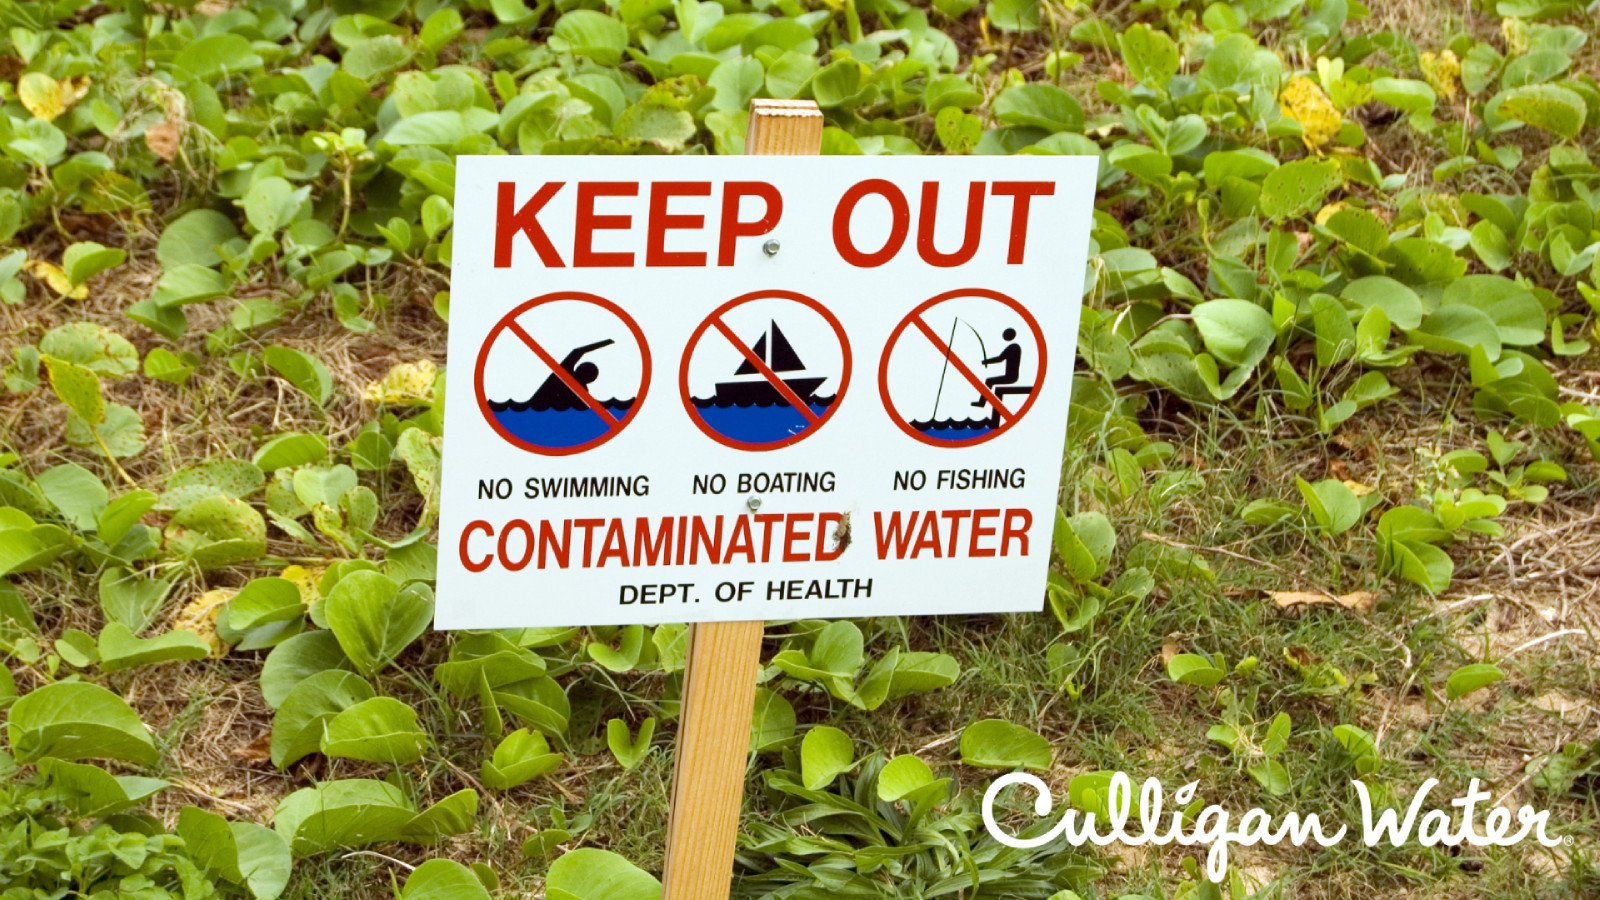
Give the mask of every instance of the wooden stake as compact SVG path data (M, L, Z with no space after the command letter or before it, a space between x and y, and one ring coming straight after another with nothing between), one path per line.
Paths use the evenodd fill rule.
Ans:
M663 880L663 900L716 900L729 897L750 740L756 680L759 668L763 625L762 621L705 623L690 626ZM745 152L755 155L819 155L824 118L812 100L757 100L752 100Z

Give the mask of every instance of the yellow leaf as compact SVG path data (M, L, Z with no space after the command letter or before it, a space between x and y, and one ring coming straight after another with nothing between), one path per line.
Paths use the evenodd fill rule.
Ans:
M1334 596L1329 594L1314 592L1284 591L1286 592L1267 592L1280 609L1301 605L1336 605L1352 611L1364 614L1370 612L1376 603L1379 596L1371 592L1360 591Z
M28 72L20 78L17 85L18 96L24 107L35 117L47 121L52 121L67 111L87 93L91 82L87 75L58 82L50 75L40 72Z
M1345 201L1338 201L1325 205L1320 209L1315 218L1316 224L1323 225L1335 214L1346 207Z
M1296 76L1287 83L1280 94L1280 105L1282 113L1299 124L1302 129L1304 143L1313 150L1323 147L1336 137L1342 125L1342 116L1324 91L1310 77Z
M389 405L427 405L432 402L434 385L437 375L437 366L429 359L416 362L395 364L382 379L369 383L364 390L363 397L366 401L383 403Z
M1456 98L1460 81L1461 66L1458 58L1450 49L1443 49L1439 53L1427 52L1420 53L1420 67L1426 81L1440 96L1450 99Z
M326 567L307 568L299 565L289 565L282 570L280 577L293 583L299 591L302 605L308 609L317 598L319 593L319 584Z
M228 652L229 647L217 633L217 617L223 607L237 592L232 589L216 589L200 594L176 614L172 626L174 630L183 629L196 633L211 647L211 658L220 658Z
M64 270L52 263L42 260L29 260L26 265L29 274L46 284L59 295L70 299L79 300L88 299L88 285L73 285Z
M1372 486L1350 479L1346 479L1341 483L1357 497L1365 496L1371 493L1376 489Z

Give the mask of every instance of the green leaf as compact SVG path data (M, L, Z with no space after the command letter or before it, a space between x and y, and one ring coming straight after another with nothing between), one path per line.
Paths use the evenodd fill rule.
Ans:
M325 669L311 674L296 683L281 701L273 720L270 745L271 760L280 770L309 754L321 750L325 724L335 716L375 696L374 692L366 680L351 672L338 669Z
M1192 311L1193 321L1208 351L1218 359L1231 366L1241 365L1262 346L1271 342L1277 336L1271 313L1250 301L1235 299L1218 299L1197 304Z
M1167 665L1168 677L1174 682L1205 687L1210 687L1220 682L1227 675L1226 671L1207 656L1188 653L1178 653L1169 659Z
M7 727L8 737L13 753L19 762L31 762L47 756L73 761L90 758L118 759L141 764L152 764L158 759L154 741L137 714L122 698L100 686L81 682L57 682L39 688L20 698L11 706Z
M432 859L416 867L407 878L399 896L400 900L490 900L491 895L472 870L457 862L446 859Z
M1587 113L1587 106L1582 96L1569 88L1555 84L1529 84L1502 92L1497 98L1499 115L1504 118L1515 119L1563 138L1573 139L1582 131Z
M359 79L370 83L399 69L409 63L412 57L412 50L399 36L383 35L360 41L344 51L341 63L345 70Z
M986 719L971 724L963 731L960 743L960 750L963 763L977 767L1002 769L1025 768L1046 771L1051 765L1052 753L1048 740L1028 728L1000 719Z
M325 460L328 455L328 445L323 437L302 432L290 432L275 437L260 448L252 458L252 462L263 471L270 472Z
M1380 308L1394 326L1404 329L1414 329L1422 322L1423 310L1422 301L1415 291L1395 279L1385 276L1369 276L1351 281L1341 292L1342 299L1363 309Z
M183 214L165 228L157 245L157 256L162 268L169 269L185 265L214 266L222 261L217 248L239 236L233 221L220 212L210 209L196 209Z
M295 220L310 194L310 187L294 188L290 182L280 176L270 175L256 180L238 203L244 210L248 221L257 233L272 236Z
M69 463L47 469L36 478L36 484L47 500L79 531L92 532L97 529L99 516L107 507L109 500L108 491L97 476L80 466Z
M266 536L265 523L260 513L244 501L222 496L207 496L177 511L164 530L169 549L178 556L191 560L202 569L214 569L260 558L266 551Z
M177 832L184 840L189 857L209 875L247 889L258 900L272 900L282 894L291 874L292 859L289 847L279 834L270 829L252 822L230 822L219 815L191 806L180 811Z
M1315 521L1324 533L1331 536L1341 534L1356 524L1362 513L1361 501L1345 484L1335 479L1326 479L1312 484L1297 476L1296 484Z
M433 616L433 605L418 584L403 589L387 576L371 571L357 571L344 576L335 584L325 600L326 619L340 646L359 671L369 676L385 668L417 637L426 629Z
M995 118L1004 124L1040 128L1052 133L1082 131L1085 116L1080 105L1064 90L1051 84L1036 82L1012 86L1002 91L994 101L992 109Z
M841 730L830 726L817 726L807 732L801 746L802 781L808 790L822 790L839 775L851 769L855 762L853 745L849 737Z
M1166 33L1155 30L1143 23L1138 23L1125 30L1117 39L1128 73L1141 83L1154 88L1165 89L1169 80L1178 72L1180 61L1179 47Z
M320 750L327 756L398 765L418 761L428 743L427 735L420 729L416 711L411 707L390 697L372 697L341 711L325 722Z
M165 489L159 497L158 506L164 509L181 509L207 497L220 497L232 499L242 499L253 494L261 488L265 481L265 476L259 466L247 461L222 458L214 458L198 465L181 469L168 476Z
M986 16L994 26L1003 30L1023 32L1037 31L1041 27L1040 0L990 0L986 7Z
M57 800L81 817L98 818L128 809L169 786L169 781L139 776L114 776L98 766L68 762L58 758L46 757L38 762L39 772L48 780Z
M333 380L331 372L319 359L303 352L274 344L263 351L263 358L271 369L309 397L320 407L325 405L332 396Z
M1448 700L1456 700L1503 680L1507 676L1498 666L1488 663L1475 663L1458 668L1447 678L1446 693Z
M1056 553L1074 579L1082 583L1093 583L1108 569L1116 544L1115 531L1109 520L1102 512L1092 511L1066 517L1058 507L1053 539Z
M1342 171L1337 161L1303 159L1285 164L1267 174L1262 184L1260 207L1262 214L1274 220L1281 220L1308 212L1344 181Z
M662 889L660 883L651 875L615 853L593 848L581 848L566 853L550 865L546 878L547 900L660 900Z
M773 749L782 745L793 737L796 724L796 716L792 704L780 694L765 688L758 688L756 692L752 725L751 750L757 752Z
M876 788L877 797L886 802L894 802L936 782L932 771L928 764L914 755L907 754L895 757L887 762L879 773Z
M41 354L81 366L98 375L116 377L132 374L139 369L139 353L132 343L116 332L97 323L79 322L54 327L39 342L38 349Z
M102 671L110 672L164 662L203 659L210 655L210 647L199 635L191 631L178 629L147 639L138 638L127 626L119 622L111 622L104 626L98 637L98 649Z
M761 89L765 78L765 72L759 60L741 56L721 61L707 79L707 85L716 92L711 104L712 108L725 112L736 113L744 110Z
M616 19L594 10L577 9L564 13L557 22L548 42L549 47L556 52L587 57L602 66L617 66L629 44L628 27Z
M101 424L106 418L106 410L99 378L92 370L69 361L43 355L42 360L49 374L51 387L59 399L81 419L91 427Z
M120 248L108 248L93 241L74 243L67 247L62 256L62 268L72 285L82 285L95 276L111 268L121 265L127 258L126 251Z
M617 718L610 719L607 723L607 746L624 770L631 771L639 766L652 748L651 741L655 732L656 720L652 716L641 723L637 739L632 736L626 722Z
M341 848L354 847L397 840L402 832L417 816L416 809L399 789L384 782L366 779L344 779L300 789L281 800L274 815L274 829L288 844L295 857L305 857Z
M483 761L481 774L484 785L495 790L508 790L556 770L563 761L562 754L551 752L545 735L526 729L518 729L505 737L496 747L491 758Z

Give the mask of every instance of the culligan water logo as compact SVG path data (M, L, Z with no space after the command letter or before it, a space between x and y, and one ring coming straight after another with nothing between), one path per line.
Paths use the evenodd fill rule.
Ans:
M1345 823L1330 831L1319 814L1290 811L1277 820L1260 808L1250 808L1235 820L1232 812L1218 805L1207 805L1190 817L1182 812L1194 799L1199 782L1185 784L1172 794L1169 812L1166 792L1158 778L1147 778L1139 788L1136 808L1131 777L1119 771L1111 777L1106 797L1107 818L1102 824L1094 813L1068 808L1050 831L1025 839L1007 831L994 819L995 804L1000 791L1017 784L1035 791L1034 813L1041 818L1051 815L1055 802L1048 784L1032 774L1011 773L992 783L983 797L982 818L991 836L1007 846L1022 849L1038 848L1062 837L1072 847L1111 845L1208 847L1205 870L1210 881L1221 882L1227 871L1231 846L1277 845L1287 841L1297 847L1313 843L1326 849L1344 841L1351 832ZM1547 848L1561 845L1565 839L1548 835L1549 812L1524 805L1515 811L1496 805L1483 810L1494 798L1473 778L1466 793L1447 802L1450 809L1427 805L1439 781L1429 778L1418 788L1404 808L1376 811L1367 786L1360 780L1352 781L1362 812L1360 839L1369 848L1387 840L1393 846L1411 843L1421 846L1512 846L1531 838Z

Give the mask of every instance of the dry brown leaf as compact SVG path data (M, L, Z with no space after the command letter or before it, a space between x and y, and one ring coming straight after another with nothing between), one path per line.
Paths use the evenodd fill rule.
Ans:
M271 731L265 731L247 743L235 747L230 753L232 757L248 764L257 764L269 762L271 758Z
M161 159L170 162L177 158L181 145L181 136L179 128L170 120L165 120L146 129L144 139L148 148Z
M1379 595L1366 591L1358 591L1336 596L1315 592L1284 591L1280 592L1267 592L1280 609L1303 605L1336 605L1363 614L1370 612L1376 604Z
M1176 634L1172 634L1167 637L1162 646L1161 651L1161 657L1163 665L1168 664L1177 655L1181 652L1181 645L1179 642L1180 635Z

